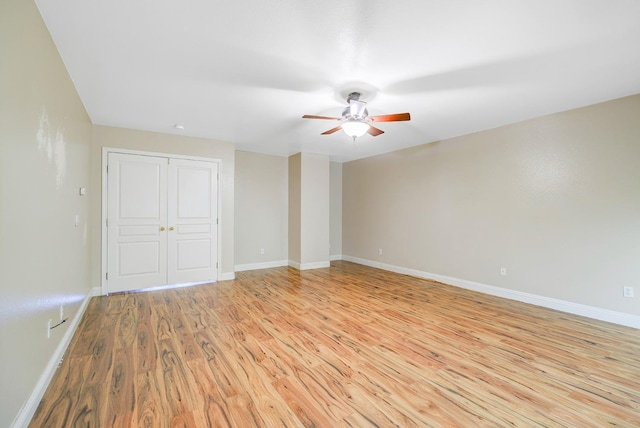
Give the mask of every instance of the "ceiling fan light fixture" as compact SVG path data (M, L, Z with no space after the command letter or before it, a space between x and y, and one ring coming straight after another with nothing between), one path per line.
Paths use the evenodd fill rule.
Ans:
M367 123L359 121L347 121L341 125L343 131L349 136L355 138L359 137L365 134L369 130L369 126Z

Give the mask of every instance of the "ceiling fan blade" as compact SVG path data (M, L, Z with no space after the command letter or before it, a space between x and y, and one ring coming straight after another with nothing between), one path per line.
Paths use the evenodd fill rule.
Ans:
M325 116L309 115L305 115L301 117L303 118L310 119L314 119L333 120L340 120L340 118L330 117Z
M342 126L340 125L338 126L333 128L322 133L321 135L328 135L333 133L336 132L342 128Z
M396 114L392 114L375 116L369 116L369 119L373 122L383 122L404 121L408 121L412 118L410 118L410 113L400 113Z
M367 132L374 137L384 133L384 131L370 125L368 130Z

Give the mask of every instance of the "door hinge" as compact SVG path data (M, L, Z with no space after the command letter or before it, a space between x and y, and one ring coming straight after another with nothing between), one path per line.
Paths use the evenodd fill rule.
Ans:
M106 274L105 277L106 275L106 280L108 280L108 273L106 273Z
M216 224L219 224L219 221L217 217L216 220Z
M109 221L110 220L106 219L106 227L109 227Z
M109 166L107 163L106 168L106 172L108 175L109 171Z
M216 264L216 270L218 267L218 261Z

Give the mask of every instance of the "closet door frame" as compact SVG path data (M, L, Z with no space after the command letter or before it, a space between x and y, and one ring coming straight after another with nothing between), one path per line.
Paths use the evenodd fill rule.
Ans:
M101 179L102 195L101 202L102 206L101 211L101 278L100 282L102 295L108 294L107 270L108 262L107 258L108 250L108 231L107 227L108 209L108 182L107 169L109 153L116 153L177 159L201 161L217 163L218 172L220 175L221 167L221 160L219 159L175 154L159 152L153 152L118 148L106 147L102 147L101 174ZM222 198L220 181L218 178L217 203L217 230L216 234L217 258L215 262L219 267L222 265L221 261L222 247L221 230ZM217 270L217 276L220 277L220 267ZM163 287L170 287L174 284L172 284Z

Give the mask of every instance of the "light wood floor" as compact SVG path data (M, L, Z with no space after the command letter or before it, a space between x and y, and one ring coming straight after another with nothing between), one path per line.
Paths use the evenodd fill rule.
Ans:
M286 268L238 273L235 281L162 291L93 298L77 332L30 425L34 427L92 426L101 427L315 426L320 427L363 426L524 426L640 426L640 331L479 294L423 280L343 262L332 262L332 268L301 272Z

